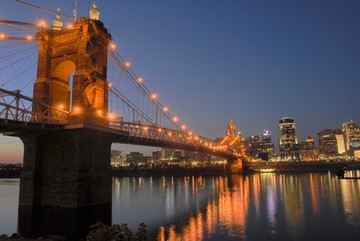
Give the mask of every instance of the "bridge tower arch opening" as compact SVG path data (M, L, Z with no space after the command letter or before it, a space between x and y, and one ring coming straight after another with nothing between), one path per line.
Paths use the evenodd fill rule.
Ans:
M69 60L66 60L62 62L55 68L54 75L52 82L57 86L53 90L54 93L51 94L53 98L53 102L54 106L63 110L70 112L72 109L72 92L73 80L74 72L76 67L75 63Z

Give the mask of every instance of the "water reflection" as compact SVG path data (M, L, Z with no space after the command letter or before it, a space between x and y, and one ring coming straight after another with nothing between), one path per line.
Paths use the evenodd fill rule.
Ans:
M125 208L129 207L122 202L127 199L134 201L134 193L125 191L130 188L137 194L148 198L142 200L140 206L146 205L146 209L141 208L141 214L133 209L133 216L140 216L142 220L148 218L147 223L151 229L156 230L159 241L192 240L336 240L342 239L351 240L357 240L360 235L360 185L358 181L339 180L329 173L311 173L309 174L257 174L246 176L236 175L232 176L202 177L177 177L118 179L114 181L115 186L131 184L124 189L118 187L118 204ZM113 222L125 221L113 218ZM117 213L119 209L113 211Z
M168 177L135 177L113 178L112 207L107 207L93 211L88 210L69 213L63 210L23 210L20 206L19 215L19 230L30 230L40 233L48 228L71 231L89 223L100 217L108 223L120 224L127 223L132 229L136 229L137 225L142 222L146 224L150 232L157 236L159 241L198 240L245 240L249 241L270 240L339 240L354 241L360 238L360 180L341 180L329 173L273 174L264 174L221 176L190 176ZM2 196L0 200L5 207L1 207L0 223L9 223L17 212L4 212L9 206L4 197L10 197L13 192L18 193L18 188L14 191L12 187L7 184L0 184L0 189ZM360 176L360 171L346 172L348 176Z

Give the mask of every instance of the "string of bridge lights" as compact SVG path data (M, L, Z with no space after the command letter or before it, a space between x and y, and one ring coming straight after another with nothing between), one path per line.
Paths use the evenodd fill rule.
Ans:
M204 142L203 144L204 146L214 150L226 150L226 146L222 143L219 145L214 145L210 142L207 142L205 138L200 137L189 130L188 126L184 124L180 124L180 118L176 116L171 115L169 111L169 107L163 105L158 101L159 95L154 92L150 92L144 83L144 78L137 75L135 73L131 68L132 64L130 61L126 61L116 52L117 48L117 45L114 41L109 44L109 50L115 52L120 58L123 62L123 66L131 75L135 77L135 82L155 105L160 110L164 113L167 118L177 126L183 132L187 133L188 137L196 141ZM0 24L3 24L28 30L37 32L39 29L44 28L57 30L66 29L73 29L74 27L73 23L69 23L62 27L48 25L46 21L42 19L37 23L31 23L17 22L5 20L0 20ZM37 39L31 35L27 35L24 37L10 37L4 33L0 32L0 41L11 40L22 40L33 41ZM107 113L107 117L109 120L114 119L115 113ZM112 83L108 82L109 89L113 87ZM59 14L59 8L58 10L59 15L64 16L66 15ZM234 152L235 155L239 155L238 153ZM130 79L134 81L131 77ZM73 19L74 21L77 19Z
M171 115L170 110L168 106L163 106L158 100L159 94L149 91L144 83L144 78L137 76L131 67L132 63L129 61L124 61L124 67L130 71L136 76L136 80L138 85L143 87L146 93L148 91L148 97L154 102L157 107L161 107L162 112L166 114L173 123L177 126L183 131L187 131L188 127L187 125L179 123L181 119L179 117ZM43 18L36 23L31 23L19 22L4 20L0 20L0 24L8 25L14 27L20 28L31 31L37 31L42 28L49 29L54 29L55 27L48 24ZM26 35L23 37L18 37L10 36L3 32L0 32L0 41L13 40L19 40L34 41L37 39L32 35ZM113 51L117 51L117 45L114 41L109 44L109 48ZM63 28L68 29L73 29L75 25L69 23ZM192 136L196 136L192 131L188 131L188 135ZM114 118L114 113L109 113L108 116L110 118ZM108 83L109 87L112 88L112 83Z
M111 42L109 45L110 50L115 52L120 59L122 62L123 60L123 65L134 77L136 81L136 84L146 93L148 97L155 105L158 108L166 115L167 115L172 122L182 130L184 131L188 129L187 125L183 124L179 125L180 118L176 116L172 116L170 112L169 111L169 107L165 106L164 106L158 101L159 96L157 93L149 91L149 90L144 83L144 79L143 77L139 77L131 68L132 64L130 61L126 61L116 52L117 48L117 44L115 42ZM110 83L109 82L109 87L112 88L114 84ZM193 135L193 131L189 131L189 135Z

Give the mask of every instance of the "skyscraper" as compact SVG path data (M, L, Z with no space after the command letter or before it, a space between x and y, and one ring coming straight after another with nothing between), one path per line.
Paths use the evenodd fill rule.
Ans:
M269 130L263 130L262 135L262 142L269 142L273 141L271 139L271 131Z
M360 128L352 121L348 122L343 123L342 128L342 132L344 136L345 144L346 151L351 150L360 149Z
M298 140L296 134L296 124L294 120L290 117L284 117L279 121L278 125L279 135L279 146L280 156L281 160L298 160L299 158L299 149Z
M339 157L344 151L343 144L344 144L343 137L341 129L325 129L318 133L319 147L321 158L326 159L334 159Z

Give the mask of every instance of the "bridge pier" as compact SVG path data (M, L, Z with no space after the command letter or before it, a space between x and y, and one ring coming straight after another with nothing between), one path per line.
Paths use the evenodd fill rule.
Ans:
M26 236L61 235L69 238L82 237L87 233L89 226L99 220L107 224L111 224L112 181L110 160L112 139L109 133L87 128L75 129L48 132L37 134L21 134L20 137L24 145L24 161L20 184L19 207L18 219L19 223L19 232Z
M238 174L243 172L243 163L241 159L234 160L232 159L228 159L227 162L226 168L226 172L229 174Z
M21 135L20 137L24 145L24 160L20 186L20 191L19 206L49 206L69 208L77 208L105 204L111 202L111 167L110 163L111 147L111 138L109 134L91 129L84 128L82 129L65 130L41 134L37 134Z

